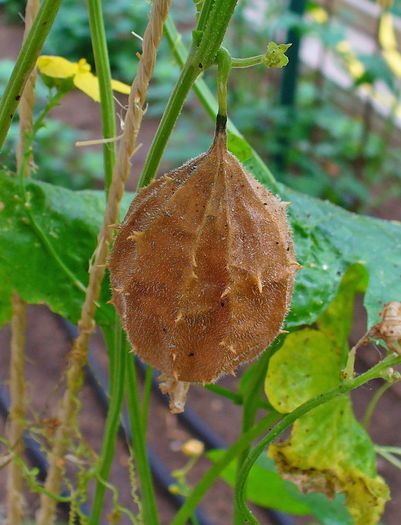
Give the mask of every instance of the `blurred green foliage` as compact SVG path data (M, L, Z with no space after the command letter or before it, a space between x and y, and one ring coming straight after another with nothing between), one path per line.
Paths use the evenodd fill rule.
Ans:
M392 136L396 129L394 114L390 112L381 135L371 128L372 108L365 104L361 115L354 116L340 108L335 102L338 87L321 75L319 71L307 71L302 68L297 80L296 107L284 107L279 103L282 71L268 70L260 66L250 69L233 71L230 79L229 112L236 125L254 146L279 180L294 188L317 197L324 198L353 210L368 212L401 193L399 167L401 155L392 143ZM312 36L321 41L324 51L319 58L322 66L327 53L337 53L335 46L346 37L344 26L338 19L321 25L308 15L320 4L312 0L307 1L307 15L302 18L287 11L286 3L277 0L261 3L239 2L225 44L234 57L245 57L261 53L269 40L284 42L289 28L295 28L301 36ZM113 77L129 83L135 73L140 42L133 32L141 36L147 21L149 5L128 0L115 0L104 4L104 14ZM102 171L97 154L87 152L68 156L68 144L73 138L73 130L52 122L47 127L48 132L59 139L46 145L46 129L41 132L37 161L44 164L42 172L48 181L57 172L60 183L83 188ZM72 0L65 0L48 39L44 52L75 60L84 57L93 64L85 4ZM164 160L175 166L207 149L210 144L213 129L195 100L190 97L170 141ZM158 55L158 60L149 95L148 118L159 119L178 74L178 69L164 41ZM356 80L348 92L352 96L360 84L369 85L380 79L396 97L400 99L401 87L380 54L356 54L365 67L365 74ZM192 2L180 0L173 6L173 16L188 43L190 38L195 8ZM19 0L0 0L10 19L17 20L17 14L23 10L24 2ZM207 70L204 77L211 89L215 91L215 73ZM401 14L401 0L397 0L392 8L395 13ZM70 173L81 173L72 181L67 182ZM347 20L352 23L351 13L346 13Z

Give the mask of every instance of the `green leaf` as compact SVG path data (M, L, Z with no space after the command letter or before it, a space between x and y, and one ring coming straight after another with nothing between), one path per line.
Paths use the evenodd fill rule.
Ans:
M364 302L368 315L368 327L372 326L379 320L379 314L385 303L399 299L401 295L401 259L398 255L401 251L401 224L395 221L384 221L350 213L328 202L301 195L287 189L281 188L281 196L292 203L289 210L289 216L294 232L297 257L303 268L297 275L293 305L288 320L288 326L312 323L334 297L341 279L348 268L355 264L359 264L365 268L369 276L369 282L365 295Z
M0 177L0 288L1 295L0 310L0 322L4 323L10 319L10 299L12 289L16 289L22 298L30 304L48 303L51 310L67 318L74 323L78 321L84 294L73 282L51 255L33 228L25 212L19 190L17 178L1 172ZM78 281L86 285L88 278L88 262L94 250L105 207L103 192L87 191L76 192L41 182L29 181L26 185L32 214L58 256ZM112 307L106 303L110 296L107 282L104 283L97 319L102 325L112 321ZM125 210L130 196L126 197L124 205Z
M332 501L322 494L302 494L293 483L285 480L278 474L272 461L266 456L261 456L252 469L248 479L247 490L248 499L259 506L270 508L293 515L314 515L323 525L352 525L351 519L342 502L341 496ZM237 462L233 461L222 473L222 477L227 484L234 488L236 474ZM216 462L223 456L225 450L211 450L207 455L211 461Z
M389 500L389 490L383 479L376 474L374 448L367 433L354 417L350 400L345 396L340 399L334 400L314 410L295 422L289 441L273 445L269 449L269 454L275 461L279 471L288 479L292 481L303 491L320 491L331 497L337 492L344 492L347 504L355 525L376 525L384 509L385 502Z

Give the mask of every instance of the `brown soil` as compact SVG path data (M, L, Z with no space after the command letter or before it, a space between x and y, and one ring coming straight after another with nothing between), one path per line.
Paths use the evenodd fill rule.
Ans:
M58 399L64 388L63 375L66 364L65 357L69 348L69 342L58 321L44 306L28 308L27 379L31 416L41 428L45 428L44 418L54 417ZM150 444L170 470L184 466L185 458L178 450L180 446L190 435L153 394L149 422L148 438ZM192 387L189 397L189 404L213 429L219 436L228 442L232 442L239 433L241 414L239 409L228 400L217 398L201 387ZM397 385L384 395L370 425L371 435L377 443L389 445L400 445L401 431L398 424L401 385ZM66 122L88 132L88 138L99 137L101 132L99 121L99 107L78 91L67 96L62 106L54 111L54 115ZM104 425L104 414L91 388L85 385L82 394L82 410L80 419L83 436L95 450L99 451ZM207 495L202 505L216 525L229 525L232 521L232 491L220 480ZM401 472L379 459L379 470L391 486L393 499L387 506L384 522L388 525L399 525L398 510L401 506ZM116 451L111 480L118 488L122 503L132 510L127 466L128 457L125 445L121 439ZM16 58L22 36L21 27L6 26L0 21L0 58ZM8 326L0 331L0 382L7 383L10 332ZM361 416L374 391L374 386L369 385L356 392L354 397L357 414ZM175 510L163 493L158 490L158 504L163 525L168 525ZM145 120L139 141L149 145L158 122ZM140 172L146 151L144 146L134 158L133 175L128 185L131 190L135 187L136 174ZM92 342L92 349L105 368L107 364L106 351L97 335ZM357 364L361 370L378 359L377 350L371 349L364 352L363 360ZM207 469L208 461L202 460L191 472L189 480L193 483ZM364 320L363 311L360 307L356 316L354 339L364 331ZM400 208L398 202L380 210L381 217L395 218ZM6 483L6 468L0 471L0 523ZM37 505L37 497L29 497L27 501L27 515L32 517ZM221 383L231 388L236 386L238 379L226 378ZM0 418L0 435L4 435L5 422ZM260 523L269 524L265 515L259 513ZM309 519L294 519L298 523L310 523ZM105 508L110 510L110 493ZM3 452L0 447L0 457Z

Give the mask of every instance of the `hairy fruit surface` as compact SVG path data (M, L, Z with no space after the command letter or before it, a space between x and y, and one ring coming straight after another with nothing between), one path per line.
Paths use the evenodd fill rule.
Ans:
M278 336L291 299L295 273L299 266L295 259L293 244L283 203L247 173L235 157L227 151L225 130L218 129L209 151L188 162L140 191L133 201L116 238L110 261L110 268L114 302L134 350L145 362L162 371L164 376L185 382L213 382L221 375L234 372L239 365L258 356Z

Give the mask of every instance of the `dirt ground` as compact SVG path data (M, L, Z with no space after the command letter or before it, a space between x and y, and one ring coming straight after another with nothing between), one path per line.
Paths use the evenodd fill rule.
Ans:
M44 305L28 308L27 383L29 397L32 401L31 414L33 419L39 422L54 415L58 400L64 388L62 378L66 363L65 357L70 345L65 332L56 318ZM157 397L152 395L148 437L151 446L170 470L182 467L186 460L179 450L180 446L190 435L179 422L176 416L171 415ZM240 424L240 410L228 400L217 398L201 387L192 387L189 397L189 406L195 410L224 441L231 442L236 438ZM397 385L385 394L373 418L370 429L373 439L378 443L388 445L399 445L401 441L401 430L399 424L399 410L401 394L401 385ZM54 111L53 116L88 132L88 138L99 137L101 132L99 122L99 107L79 92L69 94L62 106ZM81 427L85 439L98 451L101 443L104 421L104 413L92 389L86 384L82 393ZM218 481L206 497L202 506L208 513L215 525L229 525L232 521L232 492L223 482ZM379 459L379 470L391 487L393 499L387 506L384 521L387 525L399 525L399 510L401 506L401 472ZM119 440L111 478L118 488L122 503L132 508L128 476L128 456L124 442ZM21 27L5 26L0 19L0 58L16 58L22 35ZM145 145L136 156L129 188L134 188L136 176L140 171L148 146L158 123L146 119L139 140ZM8 371L9 327L0 330L0 382L7 383ZM356 392L354 397L357 414L361 416L376 387L369 385ZM163 525L169 524L175 510L162 491L158 489L158 503ZM400 203L390 203L378 212L382 218L400 219ZM378 359L377 351L372 348L364 351L363 358L358 361L358 370L361 371ZM106 353L100 339L97 335L92 342L92 350L104 367L107 362ZM356 309L355 319L354 340L364 332L364 310L360 307ZM191 473L190 479L192 483L208 468L208 461L202 460ZM1 506L4 502L6 478L6 469L1 469L0 474L0 523L1 519ZM37 498L29 498L27 502L27 514L32 517L37 505ZM225 378L221 384L234 388L239 379ZM258 513L261 523L268 525L269 521L265 514ZM294 519L294 523L303 524L310 523L310 519ZM5 421L0 418L0 435L4 435ZM106 508L111 508L109 496Z

